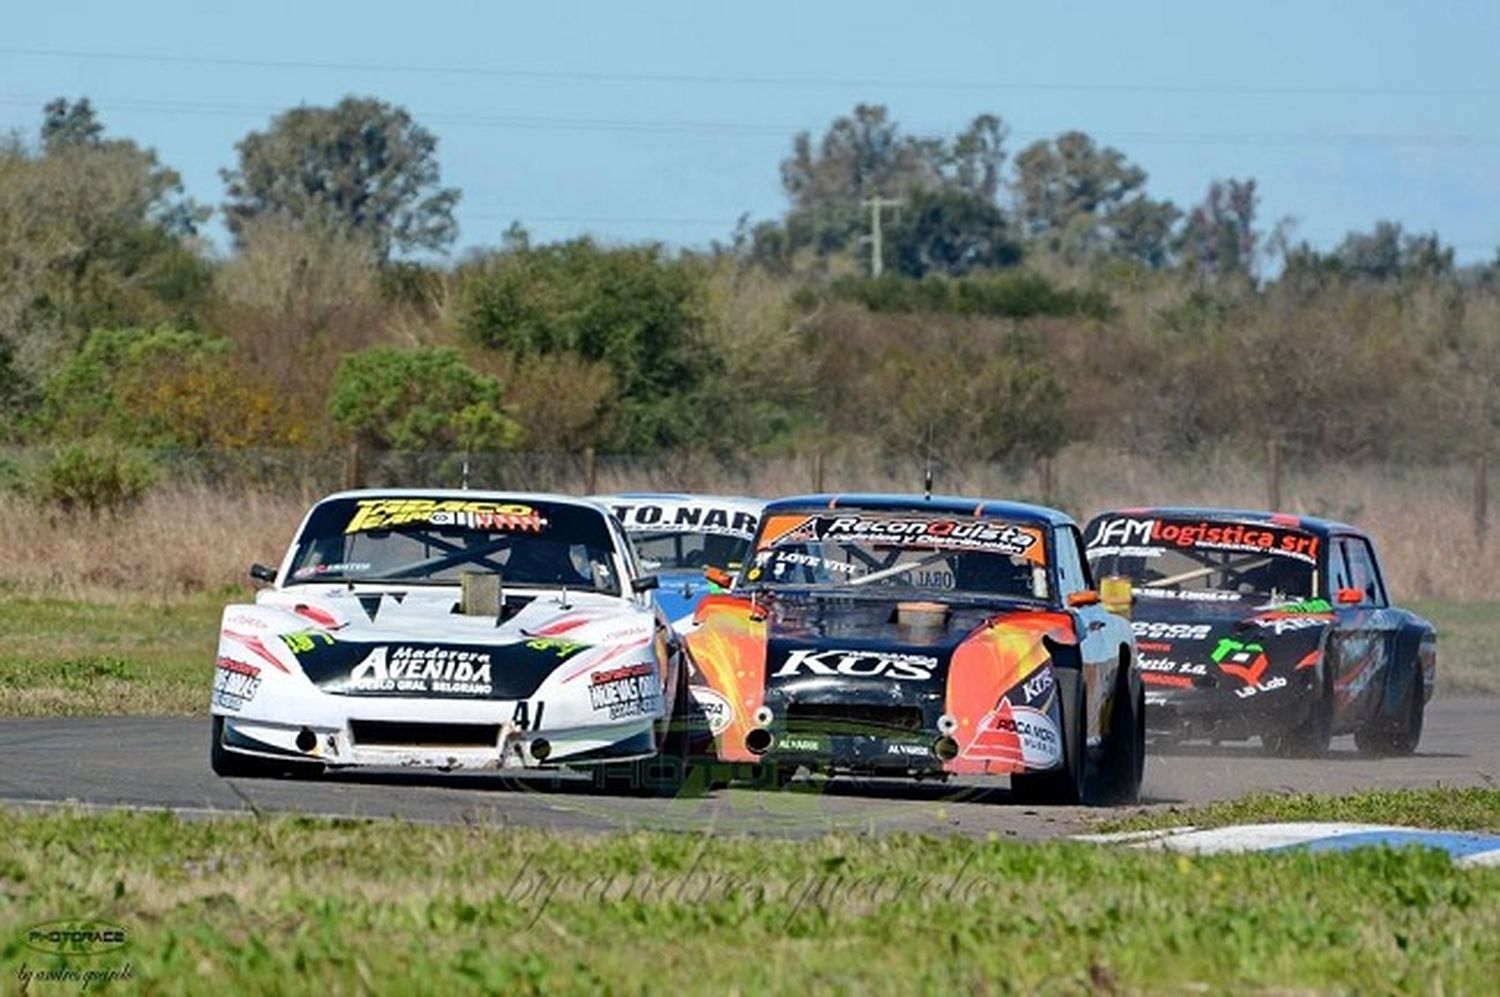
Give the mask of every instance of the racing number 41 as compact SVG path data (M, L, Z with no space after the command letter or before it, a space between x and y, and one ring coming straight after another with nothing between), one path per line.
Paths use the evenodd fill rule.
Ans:
M541 728L545 702L540 700L534 701L518 700L510 723L518 730L528 731Z

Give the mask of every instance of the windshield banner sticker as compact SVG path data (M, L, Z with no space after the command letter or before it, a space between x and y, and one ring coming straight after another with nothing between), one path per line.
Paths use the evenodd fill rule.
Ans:
M853 543L886 546L993 552L1043 563L1046 557L1040 530L995 520L891 516L837 515L798 516L773 516L762 535L760 549L786 544L807 542Z
M1319 538L1304 532L1263 523L1176 521L1148 518L1118 517L1101 521L1088 539L1089 554L1115 554L1128 557L1153 557L1164 549L1205 549L1261 553L1293 558L1313 564L1317 561Z
M414 523L443 527L462 527L477 530L541 532L549 523L534 507L522 504L487 501L447 500L441 501L419 498L359 499L354 515L345 529L346 534L391 528Z
M691 532L727 535L749 540L753 537L757 519L753 513L720 507L697 505L671 505L646 503L642 504L612 504L611 509L629 531Z

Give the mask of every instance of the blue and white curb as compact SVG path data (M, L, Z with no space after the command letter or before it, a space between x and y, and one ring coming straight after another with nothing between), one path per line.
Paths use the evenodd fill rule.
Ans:
M1432 830L1406 827L1348 823L1303 823L1241 825L1204 829L1190 826L1170 829L1075 836L1075 840L1201 854L1289 851L1342 851L1365 847L1423 847L1448 852L1456 865L1500 868L1500 835Z

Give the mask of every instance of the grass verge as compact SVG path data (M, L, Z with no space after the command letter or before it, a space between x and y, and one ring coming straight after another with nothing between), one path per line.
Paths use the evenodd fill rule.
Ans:
M1492 602L1450 602L1416 602L1411 607L1432 621L1438 632L1438 658L1439 692L1500 694L1500 607Z
M1212 803L1197 807L1161 809L1100 823L1100 831L1142 830L1192 825L1200 827L1279 822L1327 821L1383 824L1463 831L1500 832L1500 789L1482 788L1440 789L1374 790L1336 797L1311 794L1255 794L1235 800Z
M131 985L158 992L589 992L818 990L889 993L925 990L1086 992L1306 988L1361 992L1483 992L1493 984L1493 940L1500 935L1500 870L1454 868L1443 855L1415 850L1196 857L1068 843L1030 844L950 838L833 836L789 842L650 833L590 838L487 826L439 827L284 818L183 821L164 814L2 813L0 817L0 980L59 966L66 959L39 954L23 944L28 925L57 918L100 918L125 928L129 947L92 960L95 969L129 966Z
M91 603L68 600L12 597L0 599L0 691L0 715L153 714L206 713L219 618L224 597L204 595L191 600L156 603Z

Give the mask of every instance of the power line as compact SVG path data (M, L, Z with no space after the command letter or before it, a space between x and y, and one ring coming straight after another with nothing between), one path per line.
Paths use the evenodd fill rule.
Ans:
M1500 136L1385 133L1124 132L1106 131L1099 136L1118 145L1171 145L1265 147L1358 146L1378 145L1432 148L1486 148L1500 146ZM645 133L713 136L720 135L745 135L787 137L806 129L802 126L711 121L475 115L458 112L420 111L413 115L427 125L518 130ZM270 117L292 108L221 102L89 97L100 111L173 115ZM41 107L52 97L33 94L0 94L0 104ZM1019 131L1009 137L1021 142L1055 137L1055 133Z
M1233 95L1291 97L1321 96L1426 97L1487 97L1500 95L1500 87L1467 87L1242 85L1205 83L1185 84L1126 81L1080 83L1013 80L929 80L742 75L608 72L569 70L505 69L477 66L450 66L194 56L171 54L0 47L0 56L108 61L208 67L387 73L409 75L437 75L582 82L773 87L821 89L874 89L951 92L956 91L1050 93L1115 93L1161 95Z

